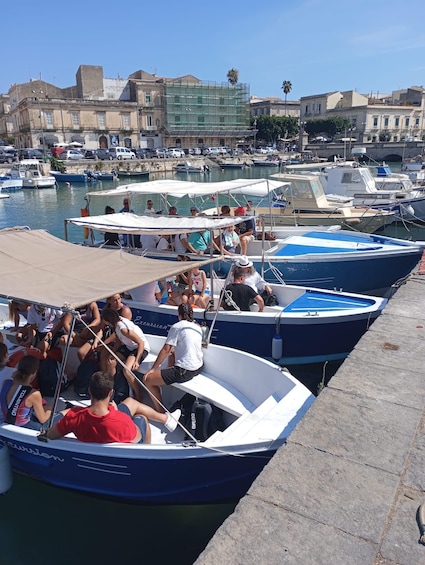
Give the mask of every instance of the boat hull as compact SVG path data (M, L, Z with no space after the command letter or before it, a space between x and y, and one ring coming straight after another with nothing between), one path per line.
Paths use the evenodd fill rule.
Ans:
M118 446L108 447L92 444L83 444L69 438L46 443L37 440L37 433L31 432L26 436L13 426L4 426L0 431L0 440L8 446L12 468L16 471L37 480L60 487L129 502L152 504L203 504L236 501L244 495L256 477L275 452L276 448L258 452L240 449L244 457L222 454L198 446L190 445L148 447Z
M385 300L370 297L318 291L314 289L301 290L288 287L281 289L281 298L277 286L274 290L282 304L290 294L290 303L283 307L266 308L264 312L231 312L219 311L218 314L194 308L194 317L202 325L206 325L209 329L214 319L210 342L217 345L223 345L259 356L284 366L344 359L352 350L361 337L379 315L386 304ZM175 320L175 307L163 305L151 305L128 301L133 313L133 320L147 333L165 336ZM282 340L282 354L278 357L273 357L273 342L277 334Z

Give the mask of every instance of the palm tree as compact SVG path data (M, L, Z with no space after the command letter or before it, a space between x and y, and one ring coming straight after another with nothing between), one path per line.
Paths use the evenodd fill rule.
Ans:
M285 117L287 113L286 109L287 95L291 92L292 88L292 83L289 81L285 80L282 84L282 87L281 87L284 93L285 97Z
M236 69L233 68L228 71L227 76L228 81L230 84L230 85L234 86L238 83L239 75L239 71Z

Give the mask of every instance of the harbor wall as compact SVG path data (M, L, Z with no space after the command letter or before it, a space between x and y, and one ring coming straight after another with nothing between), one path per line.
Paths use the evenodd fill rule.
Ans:
M425 277L417 267L389 302L383 313L368 330L283 446L272 459L196 561L196 565L245 564L321 564L338 563L346 565L409 565L425 563L425 545L419 543L420 532L417 520L418 507L425 502L425 386L424 367L425 345Z

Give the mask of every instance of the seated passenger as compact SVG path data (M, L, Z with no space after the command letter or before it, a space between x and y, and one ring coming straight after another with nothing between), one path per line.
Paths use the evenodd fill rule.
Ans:
M167 290L166 282L165 280L161 280L145 284L135 288L131 289L125 294L125 298L131 299L135 301L142 302L155 305L162 302L162 299Z
M248 243L254 240L256 235L256 229L255 220L253 216L246 216L243 222L239 223L236 229L239 236L240 241L241 253L243 255L247 255L247 251ZM234 212L235 216L245 216L245 209L240 205Z
M240 240L238 235L235 230L235 226L230 226L224 230L221 235L222 253L227 255L231 255L236 254L240 245ZM216 244L220 246L220 236L217 236L215 239Z
M112 402L113 390L113 377L107 373L99 371L92 375L89 387L89 392L92 404L88 407L76 407L69 409L62 419L47 431L47 438L54 440L73 432L79 441L97 443L144 443L149 444L151 440L151 431L148 419L164 424L169 431L173 431L176 427L180 416L180 409L168 415L157 412L151 408L131 398L127 398L117 406Z
M31 305L30 303L17 301L18 300L11 300L8 305L9 309L9 320L14 323L14 327L10 330L13 332L20 330L22 331L22 328L20 328L20 322L21 316L26 319L27 319L29 309L30 309Z
M265 281L254 267L252 262L245 256L240 256L235 262L235 266L231 273L229 278L229 282L234 282L233 276L233 272L236 267L243 268L245 273L245 284L252 287L259 294L264 298L264 296L272 294L272 287Z
M5 380L0 391L0 400L1 414L5 423L11 424L37 430L40 430L44 424L48 421L51 415L51 408L47 406L43 406L43 399L40 391L32 387L32 383L37 375L40 363L39 359L31 355L25 355L19 362L16 370L13 372L12 377ZM62 417L62 413L56 415L55 419Z
M148 341L141 328L129 320L123 318L115 311L111 309L104 309L101 314L102 323L109 324L114 332L116 337L111 349L125 364L127 369L124 369L124 376L131 387L137 400L142 400L142 392L137 381L132 374L133 371L137 371L141 362L145 359L149 352L150 348ZM101 369L106 370L107 366L102 360L102 356L100 361ZM110 357L110 353L105 350L106 360Z
M191 305L195 305L201 308L206 308L209 300L209 287L207 277L205 271L201 270L198 266L189 271L188 276L189 285L188 288L188 300Z
M244 269L240 267L235 267L233 274L234 282L226 286L221 306L226 310L233 310L250 311L250 307L254 300L258 304L258 308L260 312L264 310L264 302L262 298L255 289L245 284L245 273Z
M202 339L202 329L194 320L192 307L188 304L180 304L178 308L178 315L179 321L170 328L165 342L150 370L145 374L144 382L151 394L155 409L159 412L164 412L160 386L169 385L175 382L184 382L188 381L201 372L203 364ZM168 366L159 367L168 359Z
M29 328L27 337L22 341L22 345L27 346L34 346L41 351L44 357L46 357L52 343L53 335L57 332L59 327L62 323L61 318L63 314L61 310L58 310L39 305L32 305L28 312L28 319Z
M89 304L75 309L79 313L79 318L75 321L74 330L70 343L71 347L80 347L85 343L94 338L87 326L91 328L100 325L100 313L96 301ZM71 328L71 324L73 315L70 313L65 313L62 317L62 321L61 326L56 330L63 329L63 333L60 338L61 343L65 344Z

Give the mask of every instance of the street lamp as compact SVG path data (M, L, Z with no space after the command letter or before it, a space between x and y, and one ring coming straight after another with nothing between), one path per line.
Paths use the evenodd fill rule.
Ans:
M255 118L253 123L254 131L253 129L254 143L254 147L253 149L255 154L256 150L256 140L257 128L256 130L257 123L257 119Z
M40 126L41 130L42 139L43 151L45 150L45 139L43 126L42 121L42 111L41 109L39 97L36 96L35 98L37 102L39 111ZM32 93L36 94L36 90L32 90ZM43 94L43 90L42 92L40 89L39 94Z

